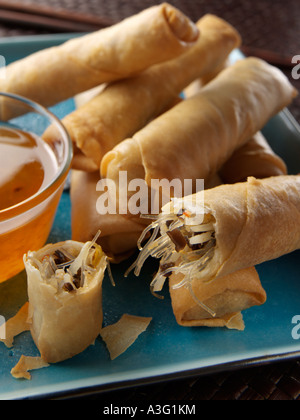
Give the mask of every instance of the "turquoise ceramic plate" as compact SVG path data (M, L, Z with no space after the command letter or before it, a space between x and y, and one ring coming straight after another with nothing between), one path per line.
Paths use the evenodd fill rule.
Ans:
M172 313L168 291L164 289L165 300L158 300L149 293L148 285L156 266L152 260L147 263L140 278L130 277L124 280L123 275L131 260L113 269L117 285L114 289L106 276L104 284L104 308L106 324L115 322L125 313L141 316L152 316L153 320L148 329L128 351L114 361L110 361L109 355L101 339L97 339L95 345L71 360L37 371L33 371L31 381L13 379L9 372L22 355L39 355L29 333L24 333L17 337L13 349L9 350L0 342L0 399L9 399L52 396L112 389L139 384L235 368L251 364L292 357L300 356L300 341L297 334L297 326L292 322L295 316L300 315L300 284L299 263L300 253L296 252L278 260L264 264L258 267L263 285L268 295L268 301L264 306L247 310L244 314L246 328L245 332L230 331L226 329L184 328L177 325ZM300 172L300 129L288 112L283 112L266 125L264 132L274 149L285 158L291 174ZM0 53L9 62L43 48L58 44L66 40L70 36L61 35L7 39L0 42ZM24 273L0 286L0 315L7 318L13 315L26 300L26 279ZM54 242L69 239L71 235L70 222L70 205L69 196L66 191L62 197L55 224L48 242ZM53 109L60 118L73 109L73 101L69 101Z

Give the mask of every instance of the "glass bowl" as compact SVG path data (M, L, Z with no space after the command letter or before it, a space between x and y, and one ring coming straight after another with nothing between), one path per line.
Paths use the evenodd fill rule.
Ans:
M0 284L24 270L23 255L30 250L39 250L46 242L52 227L55 215L71 165L73 154L72 143L67 132L57 117L45 108L38 104L25 98L11 94L0 93L0 130L10 129L29 133L41 139L46 129L50 126L55 130L55 140L49 145L52 151L48 158L55 162L54 170L48 178L36 192L28 198L8 208L0 210Z

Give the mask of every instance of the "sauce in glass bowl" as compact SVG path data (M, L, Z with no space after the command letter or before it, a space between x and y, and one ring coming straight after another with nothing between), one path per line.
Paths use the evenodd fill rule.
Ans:
M23 256L30 251L38 250L46 243L52 228L55 216L69 171L70 171L73 154L72 143L66 130L59 119L47 109L29 99L12 94L0 92L0 268L0 284L20 273L24 270ZM54 131L54 141L47 143L43 138L45 131L51 126Z
M23 131L17 129L0 127L0 211L13 206L27 199L39 191L55 174L57 170L57 166L54 155L50 147L36 135Z

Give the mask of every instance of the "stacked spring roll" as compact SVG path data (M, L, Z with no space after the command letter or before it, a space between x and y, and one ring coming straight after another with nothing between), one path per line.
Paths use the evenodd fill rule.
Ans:
M137 73L155 64L177 57L188 49L198 38L199 32L195 25L181 12L167 3L152 7L113 26L69 41L60 46L46 49L29 56L8 66L6 70L6 78L0 81L0 91L14 93L36 101L45 106L50 106L103 83L124 78Z
M100 246L96 244L96 239L85 244L73 241L68 241L56 244L51 244L36 252L30 252L23 257L27 274L28 284L29 314L28 320L32 337L40 352L43 360L49 363L56 363L70 358L80 353L93 343L100 332L103 318L102 307L102 284L107 264L107 259Z
M73 168L90 171L98 170L103 156L121 141L133 135L147 124L151 119L155 118L173 105L181 91L195 79L204 76L226 59L232 50L240 45L241 41L238 32L228 23L213 15L206 15L198 21L196 26L200 33L200 37L187 52L172 60L150 67L145 71L135 77L110 84L99 94L94 98L63 119L65 125L75 146L75 157L73 163ZM50 142L55 134L48 130L44 137Z
M247 58L222 71L215 79L203 88L199 94L182 102L150 123L131 138L121 143L110 152L106 154L101 163L101 176L114 180L117 185L120 170L127 171L129 180L143 176L146 182L151 187L151 179L208 179L220 170L235 150L242 146L264 126L269 119L290 103L296 95L296 91L281 71L259 59L253 58Z
M161 290L166 278L169 277L172 305L178 324L188 326L221 326L244 329L241 312L251 306L264 304L266 297L254 265L260 262L254 252L243 260L243 251L225 249L234 242L234 235L244 231L243 222L237 223L233 232L226 228L230 214L233 224L241 215L242 202L251 197L249 185L261 182L251 177L247 183L214 188L205 192L205 211L198 213L194 195L184 200L184 207L178 199L164 207L155 222L145 228L150 219L140 219L140 215L120 214L99 216L96 210L98 171L101 162L101 177L113 180L118 194L121 188L118 183L120 171L126 172L128 181L143 178L150 190L152 179L211 180L218 172L223 180L234 183L252 175L262 178L274 175L286 175L286 168L282 160L275 155L259 131L269 119L292 101L296 93L286 77L278 70L261 60L249 58L224 69L224 63L230 52L240 44L240 36L230 25L214 16L207 15L197 23L201 36L195 43L198 33L188 20L182 20L185 31L180 31L187 51L178 58L151 67L137 76L108 85L99 95L63 120L75 145L74 168L84 170L73 173L71 194L73 206L73 236L79 240L87 240L100 228L102 232L101 244L107 253L126 256L134 249L138 236L144 230L138 243L141 253L135 265L135 273L139 274L144 261L150 255L161 259L160 269L151 285L154 293ZM180 92L193 80L200 77L204 81L198 94L174 106ZM148 244L143 249L141 244L154 227L154 231ZM50 128L43 137L48 141L56 141ZM218 206L216 198L228 192L228 198ZM172 10L176 18L176 29L180 28L178 14ZM243 208L248 221L248 204ZM81 219L88 220L88 226L80 224ZM219 223L215 216L215 210L220 212ZM236 214L228 204L231 198ZM266 163L263 172L260 167L262 162ZM285 182L291 178L278 176ZM224 231L219 237L219 225ZM83 189L87 199L82 201ZM263 222L267 226L268 213ZM237 252L231 264L227 263ZM263 204L263 210L267 209L268 204ZM116 124L116 112L120 119ZM248 185L238 189L237 185ZM263 258L270 258L267 252ZM279 252L288 252L287 248Z
M223 166L219 172L220 179L220 183L234 183L246 181L249 176L262 179L273 176L283 175L287 175L287 167L283 159L275 153L262 133L258 132L247 141L248 142L233 153L233 154ZM230 61L229 59L213 72L192 82L184 91L184 95L188 98L200 93L202 88L216 77L222 71L230 66Z
M208 282L198 281L197 276L183 286L185 275L181 273L173 274L171 269L168 274L165 269L171 268L174 263L162 263L161 267L165 271L164 276L169 275L169 287L173 312L178 324L185 327L226 327L232 329L242 330L245 328L242 313L245 309L255 306L264 304L266 300L266 294L262 286L257 272L254 267L241 269L228 275L219 277L217 281ZM218 186L223 182L232 184L243 181L252 176L262 179L287 174L287 169L283 160L275 154L262 134L258 132L255 136L233 154L220 171L220 176L213 177L212 182L205 183L209 189ZM161 288L156 286L157 291Z
M231 184L246 181L249 176L261 179L274 176L287 175L287 167L283 159L274 152L261 132L258 132L243 146L240 149L236 150L229 160L225 163L219 172L221 179L225 184L229 183Z
M72 212L72 225L73 239L81 241L90 240L101 225L101 244L106 252L118 260L126 257L135 250L137 240L145 227L145 221L138 218L131 220L119 214L113 215L99 216L96 209L96 205L99 194L96 187L99 180L99 169L97 165L103 154L124 139L127 134L137 132L147 122L177 101L179 92L195 78L209 74L224 61L233 49L241 44L240 37L236 30L226 22L213 15L205 15L197 24L201 34L196 44L186 53L178 58L163 64L151 67L139 76L110 85L100 94L87 104L68 116L63 120L75 143L75 153L74 166L85 170L73 171L71 186ZM44 136L49 142L56 138L51 131L47 131ZM121 120L116 125L116 108ZM83 193L87 199L82 200ZM85 219L85 224L80 223Z
M120 191L119 184L120 171L127 173L128 185L134 179L143 179L151 191L152 180L180 180L183 184L184 180L188 179L194 182L199 179L210 180L222 167L237 149L245 145L251 137L256 135L270 118L291 102L296 94L295 90L281 71L258 59L250 58L240 61L223 71L212 81L204 87L198 95L183 101L151 122L131 138L122 142L104 156L101 165L101 173L103 178L113 180L118 197ZM139 220L139 215L135 216L129 214L123 217L125 223ZM101 228L101 223L105 223L106 218L102 217L97 228ZM132 193L128 192L128 200L132 198ZM147 192L145 199L149 201Z

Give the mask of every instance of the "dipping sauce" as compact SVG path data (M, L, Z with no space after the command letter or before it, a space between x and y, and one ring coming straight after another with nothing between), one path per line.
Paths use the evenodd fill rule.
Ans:
M0 211L13 206L27 199L36 193L54 177L57 170L57 166L54 154L50 147L38 137L33 134L10 128L0 127Z
M53 151L48 144L34 134L12 128L2 127L0 129L0 264L1 268L0 277L0 283L12 277L24 269L23 256L29 250L35 250L44 245L50 232L63 188L62 180L54 185L45 197L41 196L38 201L27 206L25 211L19 212L17 205L23 202L48 186L56 179L59 168L57 160ZM8 212L8 219L4 218Z

